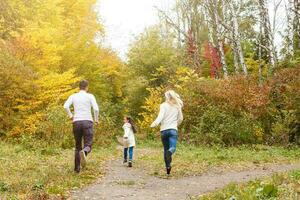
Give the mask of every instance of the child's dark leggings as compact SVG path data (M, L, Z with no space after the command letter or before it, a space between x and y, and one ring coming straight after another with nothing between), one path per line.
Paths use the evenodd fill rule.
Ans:
M128 154L128 150L129 152L129 160L132 161L133 157L133 151L134 147L132 146L133 147L125 148L124 149L124 160L127 160Z

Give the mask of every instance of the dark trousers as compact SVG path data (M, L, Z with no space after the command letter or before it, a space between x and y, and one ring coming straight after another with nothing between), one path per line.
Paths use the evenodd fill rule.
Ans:
M172 157L176 150L176 146L178 138L178 131L174 129L169 129L167 130L161 131L161 139L163 144L164 150L164 158L165 164L167 168L171 167ZM169 153L171 155L169 159L167 157Z
M127 160L128 154L129 151L129 161L132 161L133 159L133 151L134 147L132 146L133 147L124 148L124 160Z
M83 150L85 150L84 151L86 155L91 152L92 145L93 139L93 122L91 121L77 121L73 123L73 130L75 141L75 171L80 171L80 151ZM84 145L83 149L82 148L82 138L83 140Z

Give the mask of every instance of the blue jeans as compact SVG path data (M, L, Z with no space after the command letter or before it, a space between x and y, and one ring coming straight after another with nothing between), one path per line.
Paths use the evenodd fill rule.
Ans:
M124 148L124 160L127 160L128 154L129 151L129 161L132 161L133 159L133 151L134 147L130 147L128 148Z
M161 138L164 148L164 156L165 164L167 168L171 167L172 158L172 154L174 154L176 150L176 146L178 138L178 131L174 129L170 129L162 131L161 132ZM170 158L168 158L168 155L170 155Z

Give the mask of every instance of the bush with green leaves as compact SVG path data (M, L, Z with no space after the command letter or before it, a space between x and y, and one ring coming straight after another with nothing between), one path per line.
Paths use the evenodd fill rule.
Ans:
M208 106L197 122L195 122L191 129L190 138L190 142L198 144L202 143L211 145L215 144L228 145L242 144L251 143L259 143L259 136L255 135L258 124L246 113L242 113L236 116L231 113L228 113L214 106Z
M247 199L256 200L294 200L299 199L300 195L299 186L300 175L300 171L296 170L289 173L279 174L275 175L271 178L260 180L250 181L249 183L241 184L231 184L223 189L204 196L197 198L200 200L222 200L226 199L235 200L242 200Z

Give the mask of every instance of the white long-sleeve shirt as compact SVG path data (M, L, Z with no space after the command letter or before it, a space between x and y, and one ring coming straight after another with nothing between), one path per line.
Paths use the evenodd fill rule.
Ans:
M86 121L84 120L90 121L94 121L92 116L91 109L92 108L93 108L95 121L98 122L99 108L95 98L94 95L90 94L83 90L81 90L81 91L70 96L67 100L64 105L64 107L67 113L70 118L73 118L73 122L80 121ZM72 104L74 108L74 116L70 110L69 109Z
M128 147L132 147L136 145L135 142L135 138L134 133L132 127L133 126L129 123L125 123L123 126L124 132L124 136L122 137L127 138L128 138Z
M159 125L160 123L160 130L162 131L170 129L173 129L178 130L178 126L182 123L183 119L183 116L181 108L178 107L169 103L166 102L160 105L160 111L157 118L156 119L151 125L151 127L155 127Z

